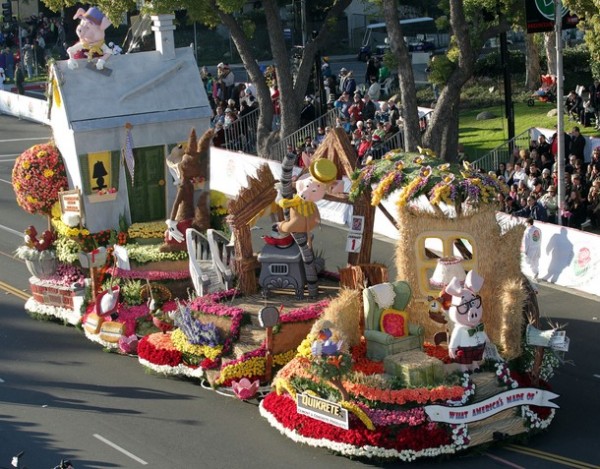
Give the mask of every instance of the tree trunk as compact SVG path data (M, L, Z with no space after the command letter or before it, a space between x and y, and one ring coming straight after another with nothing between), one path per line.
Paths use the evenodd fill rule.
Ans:
M403 118L404 140L404 146L406 151L416 151L417 147L421 142L421 135L419 123L414 76L412 66L402 66L398 65L398 70L401 98L401 105ZM398 10L397 0L383 0L383 14L385 19L391 46L391 50L396 59L399 64L411 64L411 60L400 22Z
M525 84L527 89L533 91L539 88L541 84L541 76L540 55L538 46L535 41L535 38L533 34L526 34L526 82Z
M425 147L435 150L439 157L449 162L456 161L458 157L458 117L461 89L464 84L463 79L453 74L440 95L435 109L430 119L428 127L423 139Z
M557 75L557 69L556 46L556 34L553 32L545 32L544 35L544 43L547 61L547 68L548 74Z

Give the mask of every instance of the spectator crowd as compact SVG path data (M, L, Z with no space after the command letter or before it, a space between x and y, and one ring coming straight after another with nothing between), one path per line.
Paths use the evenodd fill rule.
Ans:
M508 196L498 195L500 210L513 215L551 223L558 223L560 216L560 222L564 226L580 229L589 227L600 228L600 147L594 148L590 162L584 162L584 151L586 142L578 126L574 126L570 133L562 135L565 161L565 200L559 200L557 192L558 182L557 154L558 138L556 132L549 142L544 135L540 135L537 140L532 140L528 149L517 150L513 161L505 164L501 163L494 173L500 179L507 183L510 189Z

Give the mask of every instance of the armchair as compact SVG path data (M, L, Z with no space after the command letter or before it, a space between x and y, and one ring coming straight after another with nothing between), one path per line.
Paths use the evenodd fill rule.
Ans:
M422 349L424 330L423 326L408 323L408 315L404 310L411 298L411 288L406 282L398 281L390 283L384 283L365 288L363 292L363 301L365 325L364 335L367 342L367 357L374 360L383 360L386 356L409 350Z

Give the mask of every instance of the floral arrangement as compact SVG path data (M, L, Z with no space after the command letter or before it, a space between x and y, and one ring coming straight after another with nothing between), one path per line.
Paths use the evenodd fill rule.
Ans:
M114 194L118 192L116 188L112 187L110 188L98 190L95 194L101 196L109 194Z
M53 206L58 199L58 193L68 188L68 182L63 160L56 146L52 143L34 145L16 158L12 173L12 182L18 204L27 212L33 214L41 214L49 216Z
M374 161L362 168L356 170L352 176L352 186L350 192L351 202L368 189L373 188L371 203L376 206L386 197L396 190L401 190L398 205L403 206L422 196L426 197L432 205L436 206L442 203L458 207L465 202L475 206L484 203L493 203L498 193L508 193L508 187L498 179L478 171L465 161L462 166L442 162L429 153L416 156L416 157L395 150L385 154L381 160Z
M130 238L140 238L144 239L153 238L158 238L162 239L166 230L166 226L164 222L154 222L150 223L135 223L128 227L128 234Z
M58 285L69 287L75 284L79 284L83 285L86 277L82 270L78 266L64 263L59 263L55 272L55 273L48 278L46 280L54 283Z
M178 304L178 308L173 317L174 323L185 336L190 344L202 346L215 347L221 343L219 331L214 323L204 323L199 320L194 318L189 307Z
M187 251L163 252L160 251L160 245L150 245L128 244L125 246L130 260L143 264L151 262L188 260L188 256Z
M330 380L337 380L347 375L352 370L352 357L344 348L344 341L331 331L333 330L326 327L319 331L316 338L311 345L311 350L313 358L311 362L311 371L317 376L323 379Z

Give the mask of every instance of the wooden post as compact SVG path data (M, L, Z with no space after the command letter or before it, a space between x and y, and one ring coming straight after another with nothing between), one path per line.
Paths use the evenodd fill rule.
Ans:
M362 216L364 217L364 227L362 236L363 236L360 252L348 254L348 264L352 265L365 264L370 263L372 249L374 221L375 215L375 207L371 205L371 191L369 190L362 194L355 203L353 215Z

